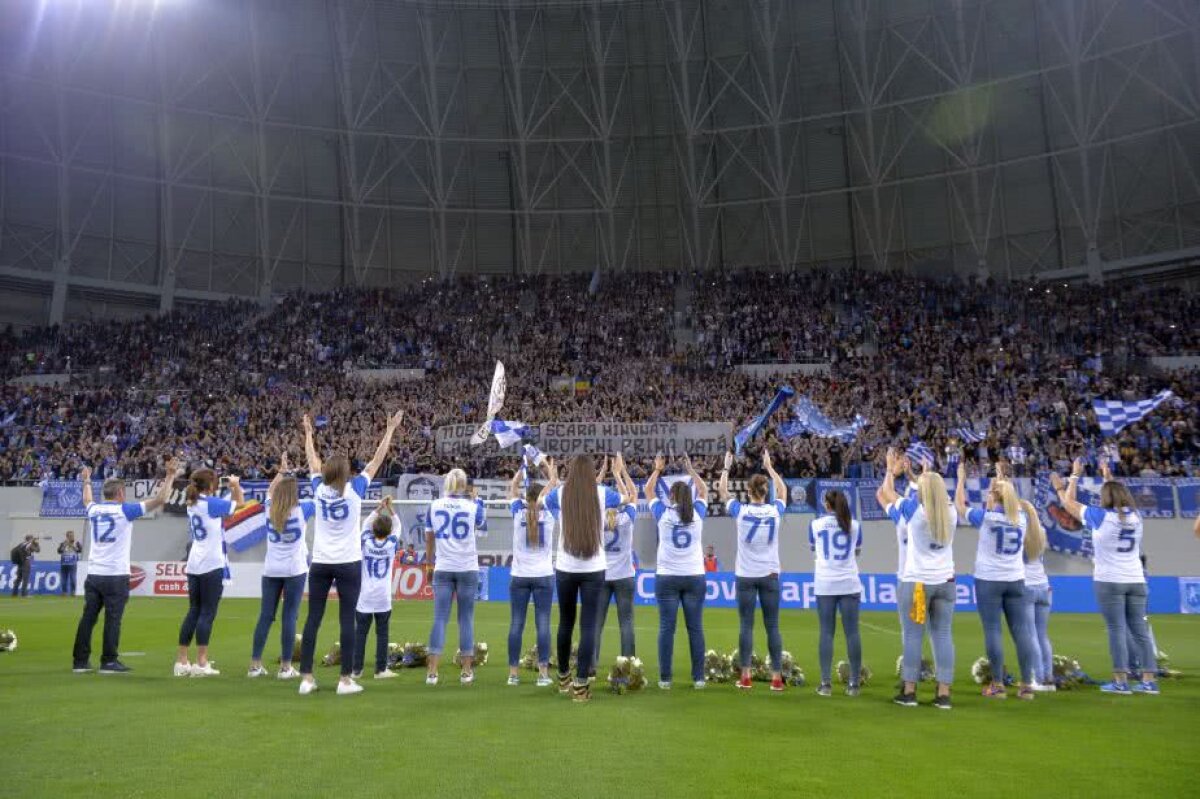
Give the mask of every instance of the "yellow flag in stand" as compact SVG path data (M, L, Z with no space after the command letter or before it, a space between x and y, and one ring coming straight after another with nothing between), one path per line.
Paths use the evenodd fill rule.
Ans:
M909 611L910 619L917 624L924 624L926 621L926 600L924 587L923 583L917 582L915 586L912 604Z

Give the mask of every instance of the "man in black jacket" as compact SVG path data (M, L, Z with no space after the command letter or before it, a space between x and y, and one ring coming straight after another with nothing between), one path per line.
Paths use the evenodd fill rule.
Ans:
M32 565L35 553L40 551L40 546L32 535L26 535L23 541L14 548L11 553L12 560L17 569L12 588L12 596L17 598L19 590L21 596L27 597L29 593Z

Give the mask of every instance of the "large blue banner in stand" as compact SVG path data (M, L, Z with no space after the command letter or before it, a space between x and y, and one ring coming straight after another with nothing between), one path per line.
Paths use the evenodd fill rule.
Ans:
M1098 613L1092 578L1088 576L1051 576L1054 612L1083 613ZM893 574L863 574L861 578L863 589L861 609L871 611L897 611L897 577ZM815 610L816 602L813 573L783 573L781 577L781 608L789 610ZM1181 577L1149 577L1149 613L1154 614L1180 613L1181 609ZM717 608L736 608L736 575L728 572L706 573L707 592L705 606ZM509 602L510 569L492 566L488 571L488 602ZM961 611L976 611L973 577L966 575L956 577L956 610ZM655 573L651 571L638 571L636 578L635 603L653 606ZM1193 599L1200 603L1200 590L1195 590Z

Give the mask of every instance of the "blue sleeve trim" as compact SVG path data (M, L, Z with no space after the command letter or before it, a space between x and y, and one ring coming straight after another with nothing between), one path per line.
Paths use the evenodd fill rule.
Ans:
M660 520L664 513L665 513L666 507L662 500L656 498L650 505L650 509L656 520Z
M550 492L546 498L545 505L546 509L552 513L557 515L560 510L560 497L561 487L556 487Z
M981 527L985 518L985 514L983 510L979 508L969 508L966 515L966 520L969 525L973 527Z
M900 524L902 520L902 516L898 506L899 504L899 500L888 505L885 510L890 519L896 524Z
M631 522L636 522L637 510L636 505L630 504L626 504L621 508L620 513L626 515Z
M315 514L315 503L310 500L302 500L299 504L303 517L306 522L312 518Z
M618 508L622 503L621 496L614 489L606 487L605 490L605 508Z
M207 498L207 508L209 516L216 518L225 517L232 514L234 507L232 502L228 500L214 497Z
M707 502L700 500L695 500L693 503L693 507L696 515L702 519L706 518L707 512Z
M519 499L510 500L510 513L515 516L527 509L524 500Z
M726 509L727 515L735 519L740 515L742 508L741 501L734 499L727 504Z
M787 505L783 500L776 499L774 505L780 514L782 515L786 513Z
M1093 506L1087 505L1084 510L1083 519L1084 523L1092 530L1096 530L1103 524L1106 514L1104 509Z
M906 520L910 521L920 506L919 499L915 496L910 495L901 500L899 504L899 510Z
M123 503L121 507L122 511L126 518L130 521L136 520L144 515L145 509L143 503Z
M353 491L358 494L360 498L365 498L370 484L369 479L363 474L359 474L352 479L350 485Z
M314 493L315 493L322 483L322 479L319 475L311 478L311 487Z

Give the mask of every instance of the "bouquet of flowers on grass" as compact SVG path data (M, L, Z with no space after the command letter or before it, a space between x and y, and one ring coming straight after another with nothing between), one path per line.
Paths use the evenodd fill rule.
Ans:
M850 667L848 662L843 660L838 662L835 669L836 678L840 684L849 684L850 680ZM871 677L872 673L867 664L863 663L860 667L860 671L858 683L860 687L867 685Z
M539 662L537 646L533 645L524 652L519 660L519 665L521 669L532 671L539 671ZM549 669L553 670L556 666L553 655L551 654L548 665Z
M12 652L16 651L18 644L17 634L11 629L0 630L0 652Z
M1055 654L1053 658L1053 668L1054 682L1058 690L1070 690L1085 685L1096 685L1096 681L1092 680L1082 669L1078 660L1070 656Z
M923 658L920 663L919 677L918 682L928 682L935 679L935 671L933 663L928 659ZM902 676L903 658L903 654L897 657L896 668L896 677Z
M1170 666L1169 656L1163 650L1157 650L1156 655L1157 675L1161 678L1179 679L1183 676L1181 671L1171 669ZM0 634L0 641L4 636ZM14 638L14 649L15 647L15 636ZM11 631L6 632L11 633Z
M611 691L619 695L629 692L642 690L646 684L643 664L640 658L632 657L618 656L609 672L608 679Z
M422 643L409 642L402 644L389 644L388 661L388 668L394 670L405 668L418 668L426 665L428 654L426 645Z
M993 682L994 678L990 662L987 657L981 657L974 662L971 669L972 678L976 684L989 684ZM1015 680L1006 668L1001 681L1004 686L1014 686Z
M321 665L328 667L340 665L342 657L340 642L335 642L327 653L321 658Z
M781 654L781 673L784 681L787 685L797 687L805 685L805 676L801 667L796 663L794 658L791 653L784 650ZM766 680L770 680L770 672L768 664ZM753 672L751 677L757 680L756 672Z
M733 654L723 654L711 649L705 653L704 666L705 678L707 682L718 683L727 683L734 679L736 669L734 663Z
M473 666L479 666L486 665L488 660L489 648L487 642L476 642L474 647L473 662ZM459 650L455 655L453 661L455 665L462 666L463 653Z

